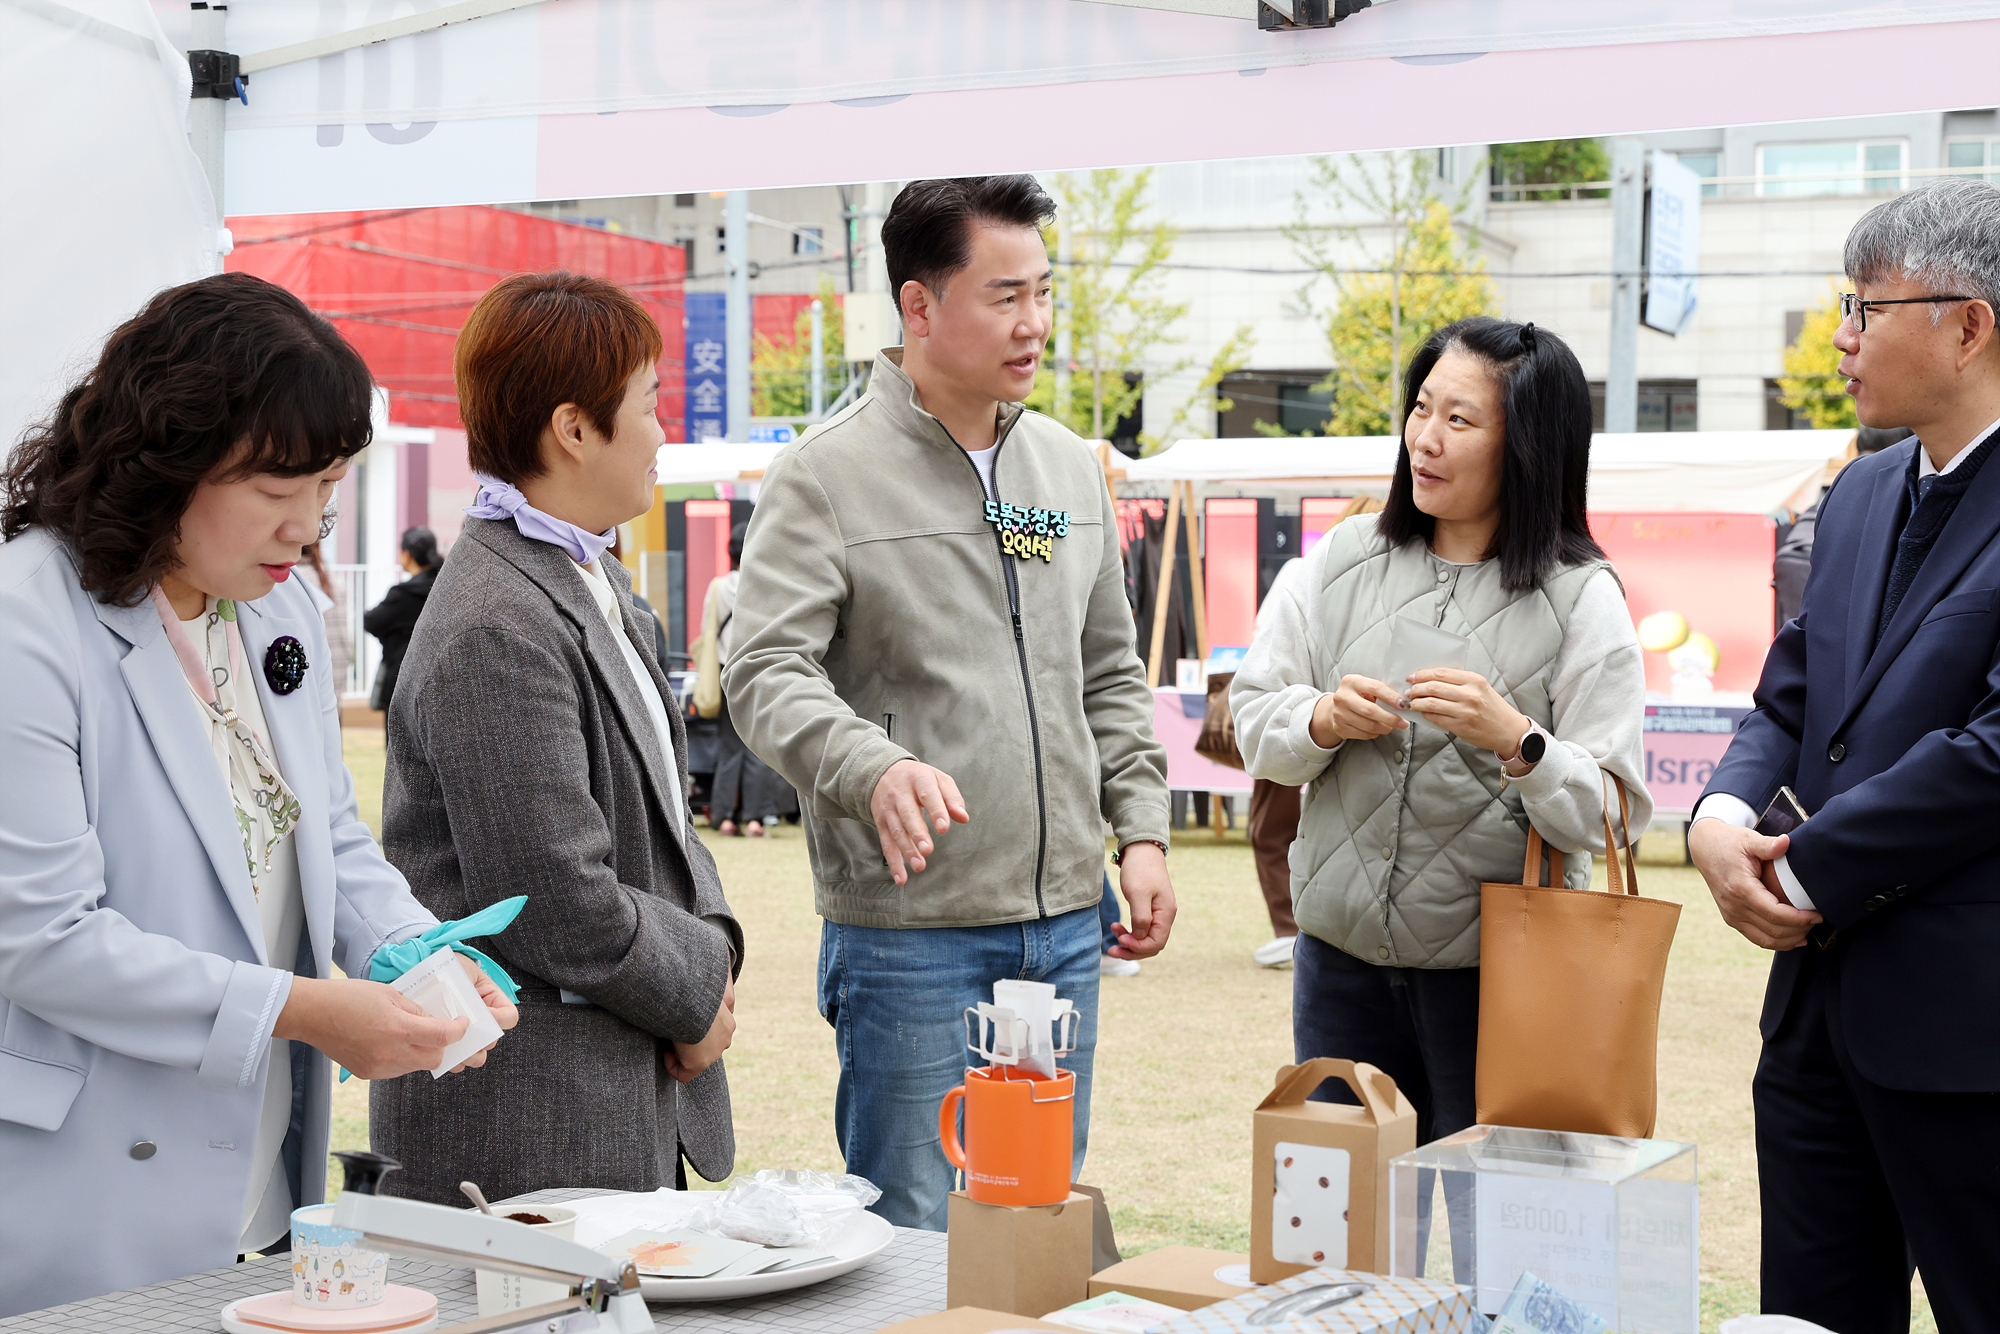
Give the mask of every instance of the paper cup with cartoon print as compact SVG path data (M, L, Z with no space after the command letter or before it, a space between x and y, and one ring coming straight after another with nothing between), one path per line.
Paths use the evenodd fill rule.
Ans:
M318 1310L360 1309L381 1302L386 1294L388 1254L363 1246L361 1232L332 1225L333 1204L297 1208L291 1216L291 1232L294 1304Z

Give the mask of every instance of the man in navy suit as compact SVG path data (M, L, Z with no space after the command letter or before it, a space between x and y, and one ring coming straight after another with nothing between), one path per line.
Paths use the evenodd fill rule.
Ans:
M1911 427L1916 437L1849 464L1825 499L1802 612L1777 635L1755 701L1696 810L1689 848L1727 924L1775 953L1760 1027L1765 1044L1753 1084L1763 1220L1762 1309L1811 1320L1843 1334L1908 1331L1911 1266L1921 1271L1941 1332L2000 1329L2000 867L2000 464L1989 457L2000 447L2000 189L1966 178L1940 179L1871 210L1848 237L1844 265L1855 287L1834 340L1862 424ZM1781 786L1791 786L1810 818L1788 837L1760 837L1751 827Z

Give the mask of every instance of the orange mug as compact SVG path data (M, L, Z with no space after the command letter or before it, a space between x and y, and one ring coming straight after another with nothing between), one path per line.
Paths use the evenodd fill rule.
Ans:
M939 1133L944 1152L953 1166L965 1171L969 1198L987 1204L1030 1207L1060 1204L1070 1195L1074 1123L1075 1075L1061 1070L1053 1079L1003 1066L966 1069L964 1083L947 1093L939 1112ZM959 1102L964 1101L965 1142L960 1142L955 1121Z

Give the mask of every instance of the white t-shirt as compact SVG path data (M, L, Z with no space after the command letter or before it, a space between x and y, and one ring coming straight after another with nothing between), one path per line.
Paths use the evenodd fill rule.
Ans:
M280 1158L292 1111L291 1043L274 1037L269 1043L269 1066L253 1152L239 1248L245 1254L263 1251L288 1234L294 1201ZM295 836L287 834L271 856L271 873L257 900L268 966L292 972L305 924ZM235 703L240 715L283 771L283 758L277 753L246 652L241 676L232 682ZM227 784L231 779L225 729L215 721L190 688L188 697L209 735L215 758ZM226 665L210 657L205 613L180 625L210 671ZM232 799L247 806L255 802L255 792L236 792Z
M995 494L993 477L999 443L984 450L976 451L966 451L976 468L988 499L995 499Z
M675 836L685 845L685 796L680 790L671 729L664 702L650 673L626 633L617 603L617 595L596 562L577 568L598 607L611 627L625 663L640 693L664 758Z

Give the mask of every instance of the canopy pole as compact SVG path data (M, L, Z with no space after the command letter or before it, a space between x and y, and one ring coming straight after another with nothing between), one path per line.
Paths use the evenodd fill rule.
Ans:
M824 317L823 301L816 298L811 303L810 347L811 365L810 383L811 387L810 412L812 420L816 422L823 419L825 412Z
M748 229L748 191L734 190L727 192L725 210L726 312L726 388L727 440L740 443L748 441L751 410L750 376L752 315L749 285Z
M227 102L196 87L189 103L188 116L189 141L210 188L215 212L215 227L222 228L225 219L224 194L224 115ZM224 52L227 4L190 5L189 51L197 52ZM218 245L214 259L214 271L220 274L224 270L225 251Z
M1645 185L1644 146L1638 139L1622 138L1611 141L1613 220L1609 355L1606 379L1604 430L1609 433L1628 433L1637 431L1637 349L1640 318L1640 279Z
M1164 539L1162 564L1157 588L1147 675L1149 688L1157 688L1160 678L1161 660L1164 647L1165 623L1177 561L1177 548L1181 501L1180 484L1175 484L1171 490Z
M1191 479L1180 483L1185 489L1190 555L1191 590L1196 643L1198 660L1206 663L1210 650L1205 621L1205 581L1203 547L1205 543L1205 525L1199 522L1196 504L1195 484Z

